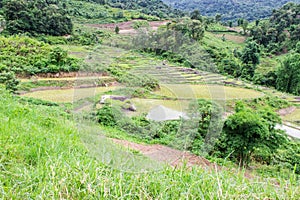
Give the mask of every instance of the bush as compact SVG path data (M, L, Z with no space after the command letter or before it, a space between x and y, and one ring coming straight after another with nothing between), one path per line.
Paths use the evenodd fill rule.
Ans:
M0 84L4 84L6 89L7 90L14 93L17 89L18 83L19 85L19 80L16 79L14 72L1 72L1 69L0 71Z
M295 172L295 173L300 174L300 143L298 142L290 142L286 144L279 149L277 154L275 154L272 164L275 165L281 166L283 168L287 168Z
M40 73L56 73L62 71L68 72L71 71L77 71L81 64L81 60L76 58L69 57L67 51L64 50L58 47L53 48L49 45L31 38L22 36L13 36L8 38L0 37L0 49L1 47L0 57L2 64L2 69L4 65L7 71L11 71L17 74L23 76L28 76Z
M101 124L101 125L108 126L113 126L111 127L118 125L118 122L123 116L122 112L118 109L109 105L106 105L101 108L102 109L97 110L96 114L96 118L97 122Z

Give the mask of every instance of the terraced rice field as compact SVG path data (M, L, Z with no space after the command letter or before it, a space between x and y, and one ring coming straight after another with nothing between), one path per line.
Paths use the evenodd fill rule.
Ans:
M298 124L300 124L300 119L299 121L300 117L300 108L297 108L295 111L290 114L287 115L282 117L283 120L286 121L296 124L300 125Z
M243 88L233 87L218 85L198 85L176 84L165 84L163 85L162 85L160 90L155 92L155 94L162 96L173 98L184 99L193 99L197 98L214 99L221 99L225 100L238 99L243 99L254 98L263 96L264 95L260 92L253 90Z
M131 72L142 76L146 74L152 76L157 79L160 83L167 84L219 84L224 85L224 84L244 87L247 86L251 86L251 85L235 79L229 78L219 74L193 69L177 66L173 66L163 65L160 63L156 62L145 66L136 66Z
M69 103L82 99L95 96L111 90L115 90L117 87L112 86L114 87L101 87L93 88L73 89L69 89L61 90L63 89L57 90L48 90L40 91L29 93L24 94L23 96L36 98L39 99L55 102L62 103Z

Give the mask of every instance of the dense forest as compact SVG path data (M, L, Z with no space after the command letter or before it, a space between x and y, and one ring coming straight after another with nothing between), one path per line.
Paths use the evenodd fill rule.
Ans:
M102 0L89 0L100 4L106 4L113 7L118 8L120 8L126 10L138 10L145 14L156 16L162 18L173 17L171 18L179 17L183 15L183 12L176 9L171 8L171 7L164 4L162 0L106 0L108 1Z
M300 39L300 25L299 27L300 19L300 5L298 4L289 3L285 5L280 9L273 11L272 15L269 20L263 21L259 23L253 28L251 30L250 36L252 36L255 41L260 44L267 49L268 52L277 53L285 51L286 52L291 49L295 48L297 43Z
M70 18L67 15L65 8L65 3L61 4L57 1L43 1L39 0L29 1L25 0L19 1L13 0L5 1L5 3L3 8L4 12L4 17L6 21L6 31L12 34L21 33L43 34L56 35L63 35L72 33L73 25Z
M230 0L164 0L164 2L178 9L190 11L199 10L203 15L208 16L214 16L218 14L222 16L222 21L235 21L240 18L243 18L251 21L255 20L269 17L272 13L273 9L280 7L288 2L294 2L299 3L299 0L267 0L269 1L261 0L234 0L236 1Z

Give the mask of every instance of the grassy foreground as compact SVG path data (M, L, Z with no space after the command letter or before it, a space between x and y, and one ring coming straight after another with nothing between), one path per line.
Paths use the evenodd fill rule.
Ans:
M239 173L234 170L228 171L220 171L213 169L209 171L196 167L190 170L185 168L175 169L168 167L158 171L147 173L126 172L110 167L101 162L98 155L91 152L89 141L97 148L97 140L86 140L90 131L78 129L74 122L58 108L52 108L41 106L19 103L17 98L11 96L0 89L1 100L0 105L0 199L300 199L299 183L292 178L288 180L272 180L256 178L247 179L243 173ZM98 130L96 126L92 137L97 137L98 133L94 133Z

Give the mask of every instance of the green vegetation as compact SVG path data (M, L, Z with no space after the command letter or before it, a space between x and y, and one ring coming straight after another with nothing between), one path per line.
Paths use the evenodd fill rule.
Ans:
M253 152L258 148L262 148L264 152L267 157L274 157L274 154L278 148L285 144L287 140L282 132L276 129L275 128L276 124L282 123L278 115L270 109L264 108L265 109L260 109L255 113L249 108L245 107L245 105L238 103L236 106L234 115L229 116L225 123L219 145L220 145L220 149L224 156L224 157L229 155L235 159L239 166L248 166L250 162ZM268 162L265 158L264 162Z
M176 0L162 0L166 3L173 6L178 9L191 11L195 10L199 10L202 15L214 17L219 14L222 20L227 21L235 21L241 18L244 18L248 20L253 21L257 19L261 19L269 17L272 13L273 10L282 6L288 2L293 2L300 3L299 0L288 0L290 1L282 0L273 0L263 1L265 0L247 1L238 0L234 1L226 0L221 1L215 0L180 0L182 1Z
M79 87L83 85L93 87L99 87L107 85L116 80L113 78L108 76L104 76L102 77L82 77L62 78L42 78L32 77L32 79L21 79L21 81L18 87L18 90L29 91L32 89L41 87L58 88L56 87L64 88L68 88Z
M1 69L0 78L0 84L4 84L6 88L6 90L7 90L11 92L15 92L17 89L18 83L19 85L19 80L16 79L14 72L8 72L4 71L4 68L3 71Z
M265 47L267 52L276 53L286 52L296 47L296 45L299 40L299 23L300 19L298 18L300 11L300 5L298 4L289 3L285 5L281 8L273 12L272 16L268 20L260 22L257 26L253 27L250 31L250 36L252 36L255 41Z
M299 98L254 84L264 84L295 95L300 93L298 76L300 45L298 34L299 5L289 4L278 10L274 10L270 19L249 22L242 16L235 22L227 22L228 28L222 24L225 17L221 12L213 17L203 17L197 9L184 18L182 12L168 7L159 0L124 0L68 0L64 2L35 0L9 0L0 5L0 62L0 147L0 199L116 199L265 199L299 199L300 159L300 144L298 140L287 137L285 133L277 129L282 119L299 124L299 108L293 102L299 102ZM161 115L175 120L161 121L148 112L161 109ZM155 157L148 149L154 148L159 155ZM233 14L234 19L242 8L238 7ZM224 11L223 2L219 2L219 8ZM251 2L244 2L241 7L247 7ZM258 9L251 12L258 16ZM187 158L186 163L179 156ZM164 21L149 22L160 19Z
M281 67L278 70L277 75L278 77L276 82L277 82L276 88L281 91L291 93L296 95L300 95L300 78L299 74L300 64L300 53L295 53L297 54L292 54L286 57L283 62Z
M155 172L133 173L114 169L112 165L105 165L101 160L100 154L92 153L101 151L99 147L106 147L107 153L120 154L125 151L115 145L108 140L104 139L94 132L100 132L96 127L94 129L85 127L77 129L75 125L64 116L60 110L43 106L25 105L20 103L14 98L1 91L0 114L0 142L2 149L1 154L1 169L0 178L1 198L23 199L32 198L56 198L75 199L88 198L92 199L111 198L115 197L136 199L149 198L163 199L174 198L178 199L203 197L204 198L251 198L264 197L272 199L278 198L283 199L296 199L300 196L296 179L291 178L289 182L283 184L284 180L280 178L276 180L281 184L276 186L271 179L263 180L255 177L251 179L246 178L244 173L232 172L225 170L213 170L209 171L196 167L191 170L181 167L175 169L167 167ZM150 165L149 161L143 161L145 163ZM137 161L139 157L134 157Z
M141 87L146 89L147 90L152 91L158 89L159 87L158 81L151 77L146 75L142 77L135 75L129 72L128 71L128 66L123 66L111 64L107 69L107 70L112 76L116 77L119 82L124 84L128 87Z
M183 12L173 9L165 4L160 0L154 0L148 1L142 0L144 1L136 0L125 0L121 1L113 0L108 0L108 5L112 6L113 7L119 8L127 10L138 10L143 13L149 15L156 16L162 19L167 18L175 18L183 15ZM94 2L98 2L97 0L93 0Z
M57 1L50 1L36 0L32 1L24 0L19 1L17 0L9 0L4 2L4 15L6 22L6 26L5 30L11 34L26 33L36 34L59 35L64 35L72 33L73 25L71 20L66 14L64 7L66 3L60 3Z
M145 14L137 10L126 10L118 8L115 8L111 7L107 4L104 5L100 3L100 4L94 1L76 0L69 0L66 2L67 6L66 9L68 14L72 17L74 21L84 24L87 23L112 23L132 20L134 19L157 20L158 20L158 17Z
M0 37L0 46L1 50L0 55L1 59L1 63L0 72L13 72L20 76L28 76L40 73L57 73L61 71L69 72L78 70L80 66L80 60L69 56L66 51L58 47L53 47L49 45L44 43L28 37L18 36L12 36L7 38L3 37Z

